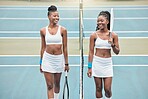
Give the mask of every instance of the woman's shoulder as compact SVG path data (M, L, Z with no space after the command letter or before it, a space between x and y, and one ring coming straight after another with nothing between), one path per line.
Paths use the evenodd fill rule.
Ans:
M62 34L63 32L67 32L67 29L63 26L60 25L61 30Z
M95 31L90 34L92 36L96 36L96 34L100 33L97 31Z
M58 25L60 26L62 30L67 30L64 26Z
M44 27L40 29L40 33L43 34L46 32L46 27Z
M98 31L95 31L90 34L90 38L94 38L95 40L97 32Z
M46 30L46 26L44 27L43 27L39 30L41 31L45 31Z
M114 32L112 32L112 36L114 37L118 37L118 34Z

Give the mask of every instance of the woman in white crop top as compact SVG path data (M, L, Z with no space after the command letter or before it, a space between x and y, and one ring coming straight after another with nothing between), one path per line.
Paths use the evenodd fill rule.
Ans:
M60 90L60 83L61 75L63 71L69 71L68 60L67 42L67 32L66 28L62 27L63 26L58 25L59 17L58 10L57 12L57 7L53 5L51 5L48 9L48 13L49 25L45 27L44 27L40 30L41 40L41 44L40 59L41 57L40 64L40 71L44 73L44 76L46 81L47 89L48 99L58 99L59 94Z
M111 89L112 80L113 74L112 60L111 53L111 48L115 54L119 54L120 48L119 50L118 36L117 34L113 32L111 33L109 32L110 28L110 13L107 11L103 11L98 15L97 22L97 27L96 32L91 34L90 39L89 49L88 64L88 73L87 71L88 77L92 77L93 75L96 86L96 99L103 99L102 88L104 88L105 93L105 95L106 99L111 99L112 94ZM95 48L95 52L94 50ZM103 86L104 84L104 87Z

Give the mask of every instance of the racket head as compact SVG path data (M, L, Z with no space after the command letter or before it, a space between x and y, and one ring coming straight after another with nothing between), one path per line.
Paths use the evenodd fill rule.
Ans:
M67 76L68 74L67 70L65 73L65 80L63 92L63 99L69 99L69 91L68 78ZM66 98L66 96L67 96L67 97Z

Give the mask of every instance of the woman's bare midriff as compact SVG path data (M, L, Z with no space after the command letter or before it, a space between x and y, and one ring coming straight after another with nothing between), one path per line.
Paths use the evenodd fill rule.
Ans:
M106 58L112 57L111 56L111 49L102 49L96 48L96 50L95 55L99 57Z
M62 45L60 44L56 45L58 44L54 44L50 45L46 45L46 47L45 51L50 54L54 55L58 55L62 54Z

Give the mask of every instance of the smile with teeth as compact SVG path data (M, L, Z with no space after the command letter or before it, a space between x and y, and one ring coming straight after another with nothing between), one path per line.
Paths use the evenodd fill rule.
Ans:
M97 25L101 28L102 26L103 28L103 24L102 24Z
M55 22L58 22L60 20L55 20Z

